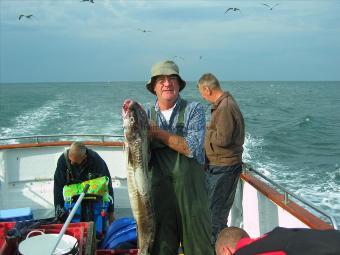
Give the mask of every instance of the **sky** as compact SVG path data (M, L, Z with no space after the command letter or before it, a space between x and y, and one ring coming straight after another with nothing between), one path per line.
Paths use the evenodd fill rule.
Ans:
M188 81L197 81L203 73L210 72L216 75L222 81L340 81L340 0L273 0L253 1L203 0L196 1L184 0L179 1L133 0L96 0L92 3L88 1L72 0L0 0L0 82L84 82L107 81L145 81L149 79L151 66L155 63L167 59L172 59L178 64L182 78ZM26 18L18 19L20 14L34 14L31 19ZM236 11L224 12L231 7L241 9ZM262 3L272 6L278 4L271 10Z

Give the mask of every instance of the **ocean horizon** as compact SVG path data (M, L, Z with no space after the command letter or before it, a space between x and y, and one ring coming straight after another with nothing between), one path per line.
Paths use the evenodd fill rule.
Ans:
M32 81L28 82L16 81L10 81L0 82L0 85L13 84L64 84L62 83L71 84L73 83L78 84L101 83L109 83L130 82L134 82L147 83L148 81L149 80L142 81L144 80L101 80L103 81L98 80L100 81ZM340 80L218 80L222 83L233 82L290 82L299 83L308 82L312 83L325 82L340 82ZM186 82L193 83L197 83L198 79L197 81L193 80L186 80Z

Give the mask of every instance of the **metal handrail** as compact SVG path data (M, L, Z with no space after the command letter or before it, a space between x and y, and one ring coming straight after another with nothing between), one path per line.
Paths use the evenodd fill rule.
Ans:
M293 197L300 202L309 207L313 209L324 216L329 219L334 229L338 229L337 223L334 217L323 210L315 206L315 205L299 196L290 191L281 185L275 182L264 175L258 171L254 169L249 165L248 164L244 164L246 170L253 172L274 186L284 192L283 194L284 196L284 203L288 205L289 200L289 196Z
M125 136L121 135L117 135L99 134L53 134L51 135L42 135L28 136L12 137L4 138L0 138L0 141L5 141L21 139L34 139L37 143L41 142L38 140L41 138L51 138L74 137L98 137L102 138L100 139L103 143L105 140L105 138L122 138Z

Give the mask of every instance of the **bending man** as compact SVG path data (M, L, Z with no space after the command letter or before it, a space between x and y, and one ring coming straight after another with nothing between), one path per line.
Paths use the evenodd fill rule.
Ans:
M318 230L302 228L287 228L277 227L272 231L258 238L252 239L249 236L244 230L236 227L227 227L220 232L215 248L217 255L297 255L336 255L340 254L340 231L336 230Z
M77 183L104 176L107 176L109 179L109 194L113 199L113 190L112 186L111 177L107 166L104 160L94 151L86 147L83 143L79 142L74 142L70 147L70 149L66 151L59 157L56 170L54 176L54 200L55 210L64 208L63 187L70 184ZM114 220L114 205L115 204L111 203L108 208L108 219L110 223Z

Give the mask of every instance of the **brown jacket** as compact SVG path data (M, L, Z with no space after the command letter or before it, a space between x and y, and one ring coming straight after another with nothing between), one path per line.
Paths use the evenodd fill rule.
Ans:
M210 124L207 128L205 138L205 150L208 165L231 166L242 162L243 142L244 144L245 133L244 120L241 112L235 100L229 92L224 92L212 106L211 109L211 119Z

